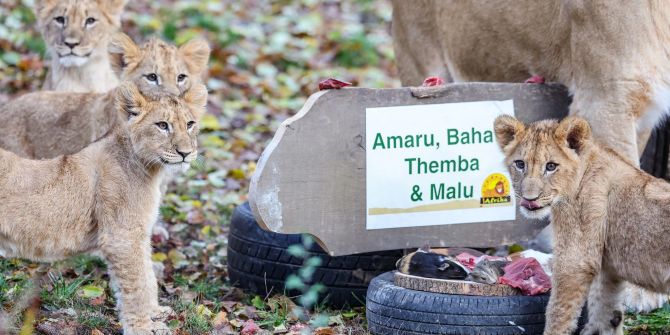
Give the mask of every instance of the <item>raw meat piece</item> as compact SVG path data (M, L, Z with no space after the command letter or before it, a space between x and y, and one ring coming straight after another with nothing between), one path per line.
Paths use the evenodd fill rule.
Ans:
M541 76L537 75L534 75L532 76L526 80L525 81L524 83L537 84L544 84L545 82L545 78Z
M421 86L424 87L428 87L441 86L445 84L445 82L442 78L435 76L430 76L432 77L427 77L423 82Z
M499 283L508 285L520 289L523 295L538 295L546 292L551 289L551 281L549 276L545 273L540 264L535 258L520 258L506 266L504 269L505 274L499 278Z
M340 89L344 87L351 86L352 84L348 82L343 81L332 78L330 78L319 82L319 90Z

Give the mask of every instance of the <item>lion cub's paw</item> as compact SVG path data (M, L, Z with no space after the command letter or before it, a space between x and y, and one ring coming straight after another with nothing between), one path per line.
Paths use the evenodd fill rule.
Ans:
M159 306L153 309L155 310L151 313L151 316L152 320L161 322L166 321L168 317L175 314L174 310L171 307L167 306Z
M603 315L597 316L593 319L590 319L583 329L580 334L583 335L592 335L596 334L601 335L623 335L623 313L620 311L613 311L611 315Z
M146 326L142 327L132 327L124 331L124 335L171 335L172 333L171 329L163 322L152 322Z
M171 329L164 323L162 322L153 322L152 327L152 334L155 335L171 335L172 333Z

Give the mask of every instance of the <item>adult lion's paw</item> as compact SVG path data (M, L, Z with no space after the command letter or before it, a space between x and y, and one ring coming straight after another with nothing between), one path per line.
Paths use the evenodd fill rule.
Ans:
M622 293L622 298L624 305L628 311L639 313L652 311L661 307L668 302L668 294L661 294L646 290L637 286L628 283Z

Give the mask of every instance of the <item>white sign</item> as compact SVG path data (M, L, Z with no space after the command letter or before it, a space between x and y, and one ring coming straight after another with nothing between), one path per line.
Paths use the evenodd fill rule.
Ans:
M515 202L508 173L503 163L504 157L496 143L493 127L494 119L501 114L514 115L513 101L509 100L372 108L366 109L366 160L367 210L367 229L379 229L511 220L515 219Z

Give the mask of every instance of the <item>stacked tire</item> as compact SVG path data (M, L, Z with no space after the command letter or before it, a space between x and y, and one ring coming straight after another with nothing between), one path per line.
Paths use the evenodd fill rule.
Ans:
M303 245L303 236L299 234L278 234L261 229L252 214L249 204L245 203L237 207L232 216L228 245L228 272L231 283L235 286L246 289L263 296L280 292L289 296L297 296L301 292L286 290L284 285L288 276L297 273L302 266L303 258L294 257L287 251L290 245ZM359 306L364 304L368 286L373 278L385 272L395 269L395 262L403 255L400 250L334 257L329 256L322 248L315 244L307 250L309 255L304 258L317 257L321 258L321 265L316 270L309 284L322 283L326 289L318 301L333 307Z
M530 296L503 296L505 297L454 295L410 290L393 284L393 272L388 272L374 279L369 286L366 302L366 312L369 330L372 334L383 335L474 334L485 335L532 334L542 334L544 327L546 306L550 295Z

